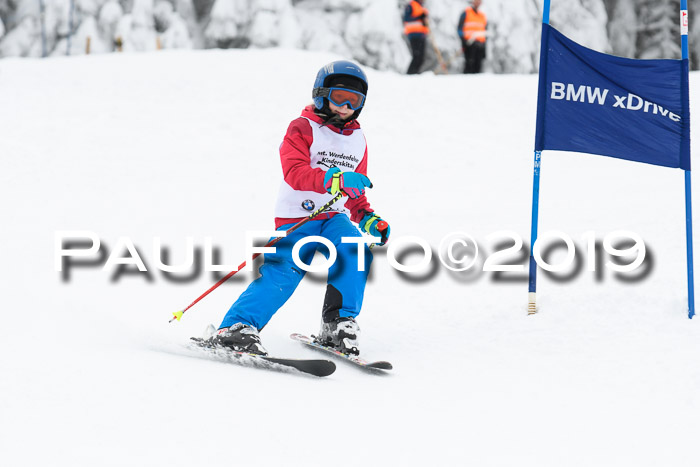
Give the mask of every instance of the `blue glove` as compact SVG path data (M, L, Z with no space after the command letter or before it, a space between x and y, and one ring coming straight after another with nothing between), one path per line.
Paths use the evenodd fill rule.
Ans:
M333 167L326 172L324 179L324 186L329 194L335 194L341 191L351 198L355 199L364 194L366 188L372 188L372 184L368 177L360 173L352 172L342 172L338 167Z
M364 232L374 237L380 237L382 241L378 244L381 246L385 245L388 241L390 234L390 228L389 224L378 216L373 212L369 212L364 215L359 224L360 229Z

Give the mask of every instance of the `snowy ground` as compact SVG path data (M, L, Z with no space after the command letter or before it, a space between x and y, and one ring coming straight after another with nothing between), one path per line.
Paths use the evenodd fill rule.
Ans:
M177 283L155 268L153 237L161 236L175 263L184 260L187 235L201 248L207 236L222 250L221 262L237 265L243 258L245 231L270 229L280 172L277 149L287 125L308 102L315 71L335 56L294 51L246 50L155 53L0 62L0 159L2 320L0 330L0 464L13 466L178 465L349 465L610 466L698 466L700 328L686 317L683 172L587 155L544 153L540 231L563 230L582 246L581 234L594 229L598 238L619 228L638 232L652 253L653 266L644 280L627 283L605 269L600 280L585 268L566 283L539 276L539 315L526 316L527 285L523 273L506 282L490 272L456 276L438 263L429 277L412 281L390 268L384 250L378 248L361 318L364 356L393 361L396 371L384 377L366 374L339 362L336 374L324 379L241 367L197 358L184 347L188 338L219 320L253 275L238 276L191 309L180 323L168 324L171 313L187 305L214 282L210 272ZM407 76L369 71L370 91L362 119L370 150L371 203L391 223L393 239L419 235L436 249L446 234L461 230L475 237L486 254L494 248L487 235L506 228L528 240L537 76ZM90 230L99 236L108 255L123 236L134 242L150 272L117 275L99 266L72 268L67 281L54 269L54 233L60 230ZM318 357L287 338L291 332L316 332L325 285L323 276L309 277L261 335L266 346L276 356ZM691 108L698 108L699 75L691 75Z

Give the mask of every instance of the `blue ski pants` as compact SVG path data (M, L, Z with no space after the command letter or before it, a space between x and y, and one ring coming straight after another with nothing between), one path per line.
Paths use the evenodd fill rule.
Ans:
M359 271L358 262L358 245L353 243L341 243L341 237L361 237L361 234L345 214L337 214L327 219L311 220L275 244L276 252L271 254L264 254L264 263L260 268L261 277L254 280L230 308L218 329L228 327L240 322L254 327L259 330L263 328L277 311L291 296L304 276L305 271L297 266L292 259L292 249L297 241L308 236L317 236L326 237L335 246L337 253L336 261L328 270L328 284L321 317L327 322L337 317L355 317L360 313L367 279L372 259L371 251L367 245L361 245L365 254L365 271ZM304 245L299 252L299 259L309 265L317 249L328 259L330 253L325 245L316 242ZM295 224L282 225L278 230L285 230Z

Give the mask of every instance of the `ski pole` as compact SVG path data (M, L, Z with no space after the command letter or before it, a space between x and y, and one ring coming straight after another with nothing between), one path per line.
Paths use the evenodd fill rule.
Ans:
M237 269L229 273L221 279L205 292L201 295L185 308L183 310L173 313L174 317L169 320L169 323L181 319L183 314L210 293L221 285L246 266L246 261L245 261L239 265ZM293 226L286 230L287 235L327 210L344 195L344 191L339 191L330 201ZM276 237L269 241L264 247L269 247L277 243L282 237ZM252 256L251 261L257 258L262 253L257 253Z

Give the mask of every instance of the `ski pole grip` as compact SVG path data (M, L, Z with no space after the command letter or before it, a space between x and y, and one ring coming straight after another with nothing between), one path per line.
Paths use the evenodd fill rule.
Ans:
M382 220L377 223L377 229L381 234L381 238L382 244L386 243L388 239L387 232L388 228L388 224L386 221Z

